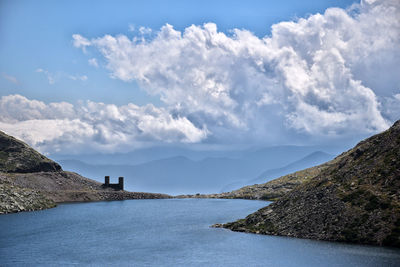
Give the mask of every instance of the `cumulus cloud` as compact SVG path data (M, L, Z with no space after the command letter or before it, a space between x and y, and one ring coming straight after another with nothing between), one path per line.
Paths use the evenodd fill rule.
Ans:
M73 43L74 47L78 47L82 48L83 51L86 52L86 47L91 45L89 40L85 38L78 34L75 34L71 37L73 37Z
M296 21L282 22L272 26L271 35L261 38L246 30L234 29L231 36L219 31L214 23L208 23L201 26L193 25L180 32L168 24L162 27L152 40L131 39L123 35L114 36L108 35L90 40L78 34L73 35L76 46L84 49L90 46L98 49L105 59L111 76L127 82L136 81L151 94L160 96L171 112L187 118L196 125L206 125L214 137L239 135L244 138L267 137L272 133L279 137L285 131L294 131L312 136L342 136L377 132L388 127L398 113L389 115L387 108L385 99L395 94L400 82L400 20L400 2L394 0L364 1L347 9L329 8L322 14L316 14Z
M72 37L74 46L85 51L94 48L100 52L112 77L127 82L134 81L150 94L160 97L164 104L162 109L151 105L139 106L132 104L120 106L91 102L73 104L61 102L48 104L16 95L3 97L0 102L0 128L27 141L43 151L53 151L66 148L78 151L80 147L110 151L129 150L140 144L163 142L191 143L204 142L266 142L287 143L297 137L328 140L332 138L371 134L383 130L400 117L400 45L400 2L396 0L363 1L347 9L331 8L322 13L273 25L269 36L261 38L246 30L235 29L229 34L218 31L216 24L193 25L180 32L168 23L157 32L146 29L134 29L138 36L129 39L126 35L108 36L90 39L75 33ZM89 64L97 66L97 60L91 57ZM50 82L51 75L46 70L38 69L48 76ZM88 77L77 74L81 81Z
M143 35L147 35L152 33L152 29L148 27L141 26L140 28L139 26L139 33Z
M46 103L35 100L31 100L19 95L10 95L0 98L0 129L7 133L20 138L43 152L57 152L61 150L65 153L77 153L89 150L106 151L110 152L133 149L137 146L147 143L164 142L177 142L190 143L199 142L208 136L207 129L194 126L186 117L173 116L163 108L157 108L150 104L142 107L131 104L120 106L89 101L75 105L66 102Z

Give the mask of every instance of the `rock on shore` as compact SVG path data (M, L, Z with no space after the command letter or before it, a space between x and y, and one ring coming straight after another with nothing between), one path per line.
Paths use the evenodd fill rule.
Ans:
M30 211L51 208L56 206L55 202L47 198L42 194L37 191L27 189L18 187L10 184L4 183L0 183L0 214L8 213L12 213L22 211Z

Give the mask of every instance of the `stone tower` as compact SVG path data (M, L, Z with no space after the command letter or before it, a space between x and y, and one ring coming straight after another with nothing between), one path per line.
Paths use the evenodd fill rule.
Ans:
M120 190L124 190L124 177L119 177L118 181L119 189Z
M110 183L110 176L105 176L104 184L101 186L106 187L112 188L116 190L124 190L124 177L119 177L118 182L118 184L116 184Z

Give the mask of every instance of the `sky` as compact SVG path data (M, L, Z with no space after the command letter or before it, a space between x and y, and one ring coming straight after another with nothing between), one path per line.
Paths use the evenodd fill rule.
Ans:
M386 129L400 117L400 2L395 0L333 1L296 1L292 0L268 1L97 1L59 0L18 1L0 0L0 130L17 137L45 153L125 152L139 148L158 145L211 146L227 147L248 145L255 146L290 144L329 144L362 138Z

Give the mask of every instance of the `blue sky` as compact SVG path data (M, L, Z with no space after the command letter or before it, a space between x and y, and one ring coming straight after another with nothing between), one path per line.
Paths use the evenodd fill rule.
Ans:
M0 129L22 139L44 152L55 153L62 151L73 153L92 151L112 152L127 151L140 147L164 144L233 146L237 145L322 144L360 139L383 130L400 117L400 47L399 2L394 0L332 1L120 1L92 1L64 0L12 1L2 0L0 4Z

